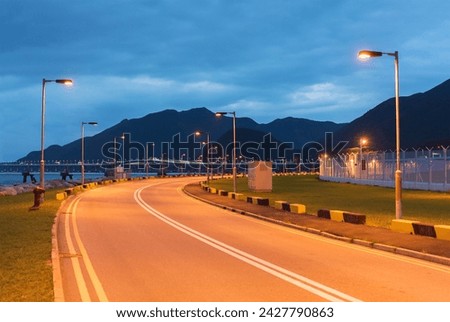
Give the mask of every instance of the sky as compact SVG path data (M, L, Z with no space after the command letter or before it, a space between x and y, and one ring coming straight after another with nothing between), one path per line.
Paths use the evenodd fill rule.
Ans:
M40 148L42 79L73 78L74 85L70 87L55 83L46 83L45 147L55 144L64 145L81 137L81 122L99 122L97 127L85 126L85 136L94 135L126 119L139 118L165 109L186 110L196 107L206 107L213 111L235 111L237 117L250 117L260 123L268 123L278 118L293 117L341 123L350 122L385 100L394 96L394 61L392 56L382 56L363 63L357 59L358 50L365 49L399 53L400 69L400 95L405 96L429 90L450 78L450 14L450 2L439 0L356 1L352 0L118 0L72 1L50 0L0 0L0 162L13 161Z

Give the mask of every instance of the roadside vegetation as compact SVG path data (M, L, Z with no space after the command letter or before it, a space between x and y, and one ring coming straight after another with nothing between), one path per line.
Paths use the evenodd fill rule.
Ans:
M366 215L367 225L389 228L392 219L395 219L395 200L394 189L389 188L320 181L317 175L296 175L294 176L273 176L273 191L269 193L257 193L249 191L246 178L238 178L238 192L254 196L269 198L272 204L277 200L282 200L291 203L301 203L306 205L307 213L316 214L318 209L335 209L364 214ZM450 225L450 193L409 190L403 190L403 219L416 220L426 223ZM231 179L219 179L210 182L211 186L228 191L233 191L233 183Z
M47 190L45 196L45 201L38 210L28 211L33 204L34 197L33 193L25 193L13 196L0 196L0 302L18 302L29 301L33 302L54 301L52 269L51 263L52 235L51 230L58 209L61 203L55 197L57 190Z

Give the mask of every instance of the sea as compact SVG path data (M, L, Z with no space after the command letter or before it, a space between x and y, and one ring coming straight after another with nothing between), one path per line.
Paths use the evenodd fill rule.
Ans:
M23 183L23 177L21 173L15 172L0 172L0 186L10 186L19 184ZM95 181L105 179L104 173L96 172L85 172L85 181ZM62 180L60 172L45 172L45 181L54 180ZM81 181L81 173L72 173L72 180L68 177L65 179L68 181ZM140 177L147 176L147 174L143 173L131 173L130 176L133 177ZM165 174L168 176L176 176L181 173L175 172L170 172ZM39 183L40 179L39 173L33 173L37 183ZM148 175L150 177L156 176L159 174L150 172ZM26 180L27 184L31 182L29 175Z
M21 173L13 172L0 172L0 186L9 186L23 183L23 177ZM85 173L85 180L100 180L104 178L104 174L96 172L94 173ZM62 179L61 178L60 172L45 172L45 179L46 181L58 179ZM81 181L81 173L73 173L73 177L69 181ZM35 173L34 177L38 183L40 181L40 177L39 173ZM31 181L30 177L27 177L26 183L30 183ZM66 179L69 180L69 177Z

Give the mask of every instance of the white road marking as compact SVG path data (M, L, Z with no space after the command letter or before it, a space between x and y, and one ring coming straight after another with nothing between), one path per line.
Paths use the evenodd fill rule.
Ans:
M143 190L154 185L148 185L135 190L134 197L137 203L145 210L157 218L178 230L212 247L266 272L327 300L332 301L352 301L359 302L360 300L351 296L317 282L257 257L228 245L188 227L166 216L149 205L142 198L141 193Z

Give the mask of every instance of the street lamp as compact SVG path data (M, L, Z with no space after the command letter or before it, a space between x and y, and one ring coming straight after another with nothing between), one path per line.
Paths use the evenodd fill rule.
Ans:
M233 112L216 112L215 115L219 117L220 117L227 114L232 114L233 116L233 143L232 162L233 182L233 192L236 193L237 191L237 182L236 178L237 174L236 167L236 114L233 110Z
M365 138L360 138L359 142L360 150L360 180L362 177L362 172L364 169L365 168L363 164L363 148L367 143L369 141Z
M114 137L114 179L116 179L117 175L117 149L116 147L117 143L117 139L118 138Z
M124 170L125 168L125 133L123 133L121 137L122 141L122 166Z
M91 125L95 126L99 123L95 122L81 122L81 184L83 185L85 181L85 176L84 157L85 152L84 137L84 125Z
M209 184L210 177L209 172L209 167L210 151L209 153L210 145L210 133L205 131L196 131L195 134L196 136L200 136L201 135L206 134L206 139L207 137L206 144L207 151L206 164L207 182L208 186Z
M45 89L46 87L46 83L53 82L69 86L73 84L73 81L70 79L66 79L46 80L45 77L42 81L42 99L41 122L41 149L40 172L40 187L45 190L45 181L44 177L45 171L45 165L44 148L45 126L46 99L45 101L46 93Z
M396 121L396 160L395 183L395 201L396 205L395 207L396 219L402 219L402 173L400 165L400 124L399 101L399 56L398 51L391 53L380 52L378 51L363 50L358 53L359 59L364 60L374 57L379 57L383 55L394 56L395 78L395 99Z

